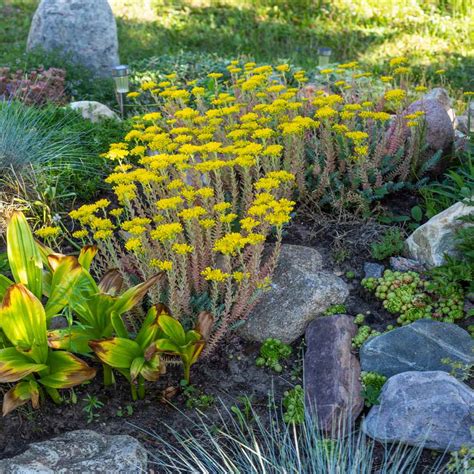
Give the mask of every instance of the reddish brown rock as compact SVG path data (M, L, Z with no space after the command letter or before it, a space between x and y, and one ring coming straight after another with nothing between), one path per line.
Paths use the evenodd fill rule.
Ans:
M316 415L321 429L327 433L334 434L340 431L340 427L350 427L363 409L362 389L360 381L360 365L358 360L351 351L351 343L357 329L350 316L344 315L335 315L317 319L310 323L305 336L307 348L304 360L305 392L306 404L308 410Z

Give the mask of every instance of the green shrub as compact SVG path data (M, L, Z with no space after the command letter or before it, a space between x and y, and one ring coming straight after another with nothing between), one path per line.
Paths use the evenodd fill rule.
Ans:
M362 394L365 401L365 405L368 407L379 404L379 396L382 389L387 379L385 376L374 372L361 372L361 380L363 389Z
M372 243L371 248L371 255L374 259L379 260L383 260L391 256L395 255L399 255L403 251L404 247L404 238L402 232L397 228L391 228L386 232L378 242Z
M269 367L277 372L282 372L282 367L280 361L281 359L285 359L290 356L292 351L291 346L284 343L277 339L269 338L261 345L260 351L260 356L256 360L256 365Z
M300 424L304 423L305 417L305 396L303 387L301 385L297 385L292 389L285 392L283 401L283 405L285 409L283 416L283 418L286 423Z

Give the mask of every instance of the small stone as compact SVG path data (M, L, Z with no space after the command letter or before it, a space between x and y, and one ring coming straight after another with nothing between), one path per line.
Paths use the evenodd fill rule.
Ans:
M360 367L358 360L351 351L352 339L358 330L351 317L345 315L335 315L316 319L311 322L307 328L305 338L307 347L304 359L305 387L305 396L307 408L314 411L320 428L328 433L336 434L338 429L349 428L361 412L364 404L361 396Z
M457 231L463 227L470 225L458 219L467 216L473 212L473 207L465 204L462 202L458 202L447 209L431 218L430 220L416 229L406 240L406 245L409 257L419 261L429 267L438 266L444 264L444 254L456 255L454 237Z
M467 332L455 324L423 319L372 338L363 345L360 351L360 357L362 370L376 372L388 377L407 371L430 371L434 370L450 372L453 366L441 361L448 359L452 362L459 362L465 365L474 364L474 342Z
M398 374L392 377L385 383L379 398L380 404L373 407L362 424L362 429L365 434L381 442L386 443L398 442L440 451L452 451L459 450L462 446L473 447L474 437L472 429L474 425L474 393L469 387L443 371L431 371L429 372L407 372Z
M384 266L380 264L368 262L364 262L364 277L367 278L378 278L382 277L384 270Z
M33 473L46 474L118 473L126 472L131 474L147 472L147 451L136 439L127 435L103 435L90 430L79 430L69 432L47 441L31 444L24 453L9 459L0 460L0 472L12 474L29 474Z
M272 281L271 289L264 294L258 302L246 321L239 330L240 335L246 339L263 342L268 338L275 338L290 344L303 334L309 322L317 317L322 315L326 309L335 304L343 304L349 293L347 285L343 280L329 271L322 270L322 258L319 252L314 249L308 247L284 244L281 250L281 254Z
M120 120L117 114L108 107L100 102L92 101L77 101L69 104L70 108L74 110L79 111L84 119L87 119L94 123L98 122L105 119L111 119Z
M55 316L53 317L52 317L48 325L48 329L52 330L63 329L67 328L68 327L68 323L67 319L63 316Z
M390 257L390 266L393 271L406 272L410 271L421 272L427 269L425 266L419 262L415 260L399 256L394 257Z
M27 47L28 51L39 48L39 49L60 54L88 68L96 75L104 77L111 77L111 68L119 64L117 30L115 19L110 6L107 0L42 0L33 17L28 38Z

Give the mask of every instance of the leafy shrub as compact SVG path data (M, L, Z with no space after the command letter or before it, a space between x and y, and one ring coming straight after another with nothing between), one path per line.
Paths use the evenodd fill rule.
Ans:
M285 423L291 423L299 425L304 423L305 417L305 396L303 387L300 385L296 385L294 388L284 393L283 406L285 410L283 416Z
M402 233L400 229L396 228L391 228L383 235L381 239L377 242L372 243L371 248L371 255L374 259L379 260L383 260L391 256L399 255L403 252L404 248L404 238Z
M361 372L361 380L363 389L362 394L365 401L365 405L368 407L379 404L379 396L382 389L387 379L388 378L378 373L372 372Z
M347 309L345 305L343 304L336 304L331 306L325 310L324 315L329 316L331 315L342 314L346 313Z
M284 343L277 339L272 338L268 338L260 347L260 356L256 360L256 365L269 367L277 372L281 372L283 369L280 361L287 358L291 355L292 351L291 346Z
M67 100L65 89L65 70L54 68L45 69L41 67L36 70L25 72L21 70L13 71L9 67L0 68L0 100L18 100L28 105L44 105L48 103L64 104Z
M361 281L364 287L375 292L375 296L382 301L385 308L391 313L400 315L397 320L399 324L408 324L419 319L428 318L448 322L454 322L464 316L464 297L462 289L456 285L446 287L440 291L440 287L432 282L423 279L415 272L401 272L386 270L381 278L367 278Z

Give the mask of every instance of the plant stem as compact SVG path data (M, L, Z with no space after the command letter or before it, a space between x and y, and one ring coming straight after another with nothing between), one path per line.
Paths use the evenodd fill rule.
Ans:
M104 386L109 386L114 384L114 378L113 374L112 369L111 367L105 364L103 364L103 378Z
M135 384L133 383L130 384L132 397L133 401L137 401L137 388Z
M184 363L184 378L189 385L190 382L190 364L186 363Z
M145 380L141 374L138 378L138 395L140 399L144 399L145 397Z
M48 394L51 398L55 404L60 404L62 401L62 399L58 390L54 388L48 387L46 387L46 390Z

